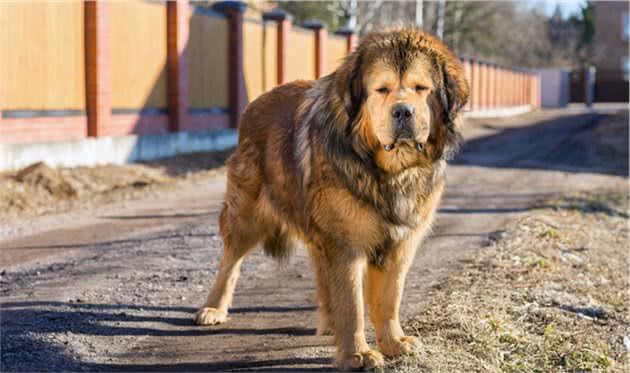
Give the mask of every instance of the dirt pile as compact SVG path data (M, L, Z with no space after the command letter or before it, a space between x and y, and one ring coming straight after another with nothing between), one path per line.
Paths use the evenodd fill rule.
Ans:
M0 218L8 218L16 216L27 216L55 212L59 212L79 207L87 207L116 200L136 198L156 190L156 188L172 185L175 180L162 170L140 165L85 167L54 169L41 162L29 166L16 172L11 172L0 174Z
M73 208L94 206L120 200L140 198L174 186L185 180L199 182L222 171L226 159L233 151L233 149L217 152L189 154L144 163L123 165L106 165L93 167L53 168L42 162L36 163L15 172L0 173L0 220L17 216L25 216L66 211Z
M19 171L14 177L16 181L22 183L31 188L41 189L56 198L75 198L77 195L77 191L64 177L59 170L52 169L42 162L38 162Z

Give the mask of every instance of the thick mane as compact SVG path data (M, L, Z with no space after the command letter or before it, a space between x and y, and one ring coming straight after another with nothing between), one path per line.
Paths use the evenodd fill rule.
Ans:
M300 114L301 128L310 130L308 135L302 134L298 144L307 142L321 151L328 160L339 182L360 200L374 207L383 218L393 224L412 225L416 223L405 216L400 215L395 204L400 198L421 199L431 192L436 177L442 176L442 161L455 153L461 138L457 124L457 114L468 98L468 87L459 61L442 42L429 34L413 29L403 29L371 34L364 38L358 47L337 71L315 83L307 93ZM395 174L387 173L377 167L374 160L374 150L366 133L364 121L369 120L362 113L363 98L362 75L375 58L385 58L400 62L401 69L405 68L421 53L430 57L436 68L436 85L439 89L439 104L441 109L435 120L439 121L428 139L434 148L429 164L412 167ZM304 157L310 157L313 150L304 147L295 151L300 155L300 163L305 164ZM306 181L310 175L310 167L302 167Z
M338 181L357 198L367 204L375 207L379 214L387 221L393 224L412 226L417 223L409 217L399 215L394 204L400 198L418 199L423 194L430 194L436 172L435 167L415 167L404 171L398 174L388 174L378 168L365 147L356 144L362 143L358 134L354 133L354 125L349 122L338 98L327 94L334 86L336 76L332 75L323 79L323 87L315 87L308 93L310 109L302 117L302 121L311 121L307 127L311 130L309 136L314 147L324 155L331 166Z

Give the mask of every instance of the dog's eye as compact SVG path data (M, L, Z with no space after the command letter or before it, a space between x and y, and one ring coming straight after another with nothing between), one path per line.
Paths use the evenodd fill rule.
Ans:
M389 93L389 89L386 87L381 87L376 90L378 93L385 94Z
M417 92L426 90L429 88L421 85L416 85L415 89Z

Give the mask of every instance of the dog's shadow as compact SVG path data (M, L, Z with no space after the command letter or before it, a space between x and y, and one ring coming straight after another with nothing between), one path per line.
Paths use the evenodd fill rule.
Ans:
M105 364L82 361L72 356L58 343L47 342L58 335L186 337L241 335L307 336L316 334L314 329L301 327L264 328L232 328L227 324L215 328L199 327L193 326L192 317L196 309L188 307L160 306L149 306L129 304L107 304L64 302L5 302L0 307L0 320L2 332L0 347L2 352L1 371L46 371L50 370L91 371L208 371L243 370L281 371L286 369L276 366L292 366L286 371L311 371L310 365L330 365L330 359L297 358L253 361L248 359L207 363L181 363L165 365L127 364ZM252 307L231 309L231 314L307 312L314 311L315 307ZM160 323L166 327L160 328Z

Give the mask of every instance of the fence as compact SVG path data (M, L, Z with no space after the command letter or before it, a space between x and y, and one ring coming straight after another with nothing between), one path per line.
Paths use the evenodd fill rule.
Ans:
M310 22L300 27L293 26L289 15L280 11L266 12L261 20L244 19L245 3L231 1L216 3L212 10L189 5L188 0L168 3L136 1L127 2L81 1L58 3L42 2L0 3L0 113L0 143L38 143L79 140L88 137L116 137L130 134L145 135L187 131L204 131L236 127L246 103L275 86L296 79L316 79L333 71L356 44L358 36L346 29L330 35L322 23ZM471 100L468 109L474 113L497 113L499 109L539 106L540 82L536 74L463 58L464 68L471 86Z
M537 73L521 69L510 68L487 62L464 58L462 61L466 78L470 84L470 98L466 110L475 115L483 116L496 115L507 115L540 107L540 77Z

